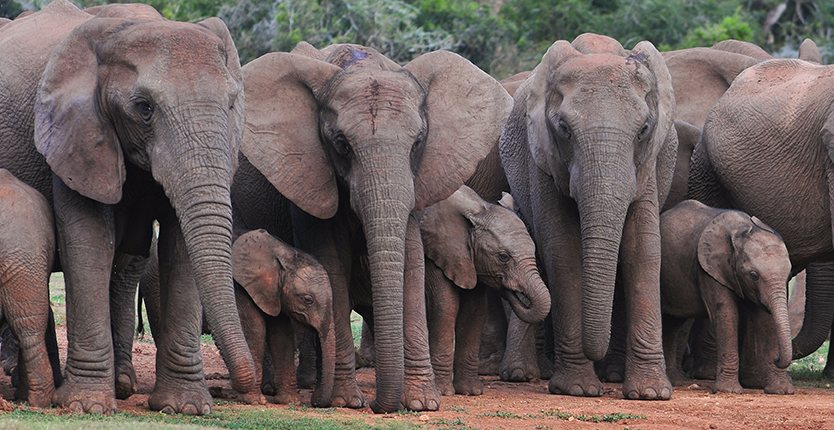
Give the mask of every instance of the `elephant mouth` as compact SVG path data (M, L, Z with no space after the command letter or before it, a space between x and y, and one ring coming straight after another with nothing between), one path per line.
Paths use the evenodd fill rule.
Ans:
M504 289L502 293L502 297L514 308L518 307L526 309L531 309L532 305L532 300L521 292Z

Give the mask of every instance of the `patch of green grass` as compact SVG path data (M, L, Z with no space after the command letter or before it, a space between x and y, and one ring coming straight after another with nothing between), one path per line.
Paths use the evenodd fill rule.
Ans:
M469 430L475 430L475 428L468 426L462 419L458 418L453 419L437 418L428 422L431 424L437 426L441 429Z
M825 366L829 350L829 341L826 341L817 351L801 359L793 361L786 371L792 378L794 384L800 386L806 386L822 388L830 388L834 380L824 377L822 373Z
M455 405L449 405L451 406L446 406L445 409L449 411L459 412L463 413L470 414L470 413L467 408Z
M167 415L159 413L127 412L122 411L109 416L89 415L57 414L55 409L47 409L40 411L19 409L12 412L0 415L0 428L7 429L45 430L50 429L113 429L146 430L161 428L182 429L186 430L210 427L237 429L296 429L305 428L328 429L353 429L364 430L377 429L408 430L422 428L411 422L378 422L374 424L367 423L362 420L348 417L318 417L308 412L258 407L243 407L236 405L232 407L215 407L211 414L197 417L184 415Z
M528 414L528 417L533 418L547 418L551 417L556 419L565 420L569 420L573 419L586 422L603 423L615 423L624 419L646 419L645 415L635 415L619 412L611 414L595 415L574 414L563 412L557 409L555 410L541 410L539 415Z
M505 411L498 410L494 413L484 413L475 415L478 417L492 417L512 419L524 419L525 417L517 414Z
M362 331L363 319L358 313L352 311L350 320L351 322L351 330L355 348L359 348L361 341L361 335Z

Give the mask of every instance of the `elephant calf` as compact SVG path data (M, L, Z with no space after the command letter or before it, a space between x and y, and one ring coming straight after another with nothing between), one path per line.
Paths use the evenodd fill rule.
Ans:
M332 311L332 292L328 276L324 269L313 257L290 246L261 229L237 235L232 247L232 268L235 281L235 298L244 334L256 365L256 379L255 390L261 390L262 378L272 378L273 369L263 369L267 348L274 370L274 381L264 381L268 384L274 382L274 403L288 403L298 401L294 360L295 340L291 318L313 328L317 332L321 347L321 371L319 384L312 397L314 406L328 407L332 395L335 360L335 336ZM152 333L158 333L159 285L155 277L158 262L152 249L151 258L140 283L140 291L146 302ZM241 394L243 402L264 404L265 400L259 391Z
M419 215L421 232L426 258L425 268L427 303L427 316L431 359L437 386L443 395L463 394L478 395L483 394L483 386L478 376L478 356L487 308L487 287L499 291L520 319L528 323L536 323L544 319L550 309L550 295L537 270L534 244L523 222L510 210L500 205L486 202L468 187L463 186L450 197L429 207ZM512 207L512 198L508 193L501 204Z
M33 406L44 407L52 403L56 388L62 380L58 358L58 350L53 317L49 301L49 278L54 262L55 241L52 211L45 198L36 190L20 181L5 169L0 169L0 241L0 320L7 321L15 338L19 341L19 356L18 363L19 381L15 394L16 398L26 400Z
M772 315L778 330L775 334L780 348L774 364L784 370L791 362L791 336L787 308L787 282L790 275L791 265L785 244L777 233L758 219L739 211L712 208L693 200L686 200L661 215L660 228L662 245L661 270L661 309L663 316L663 344L667 370L673 383L683 380L676 339L686 339L688 335L678 336L677 331L688 318L708 317L715 328L718 356L716 376L713 392L740 393L738 340L739 309L745 302L764 307ZM757 333L768 337L771 333Z

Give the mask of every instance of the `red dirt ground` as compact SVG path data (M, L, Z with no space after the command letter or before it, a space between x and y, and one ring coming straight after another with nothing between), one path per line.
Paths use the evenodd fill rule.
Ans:
M369 422L405 420L425 424L427 428L445 428L510 429L720 429L834 429L834 389L796 387L796 394L788 396L765 395L761 390L746 390L742 395L710 394L711 381L693 381L689 387L677 387L670 401L632 401L622 399L620 384L606 384L605 396L597 398L581 398L548 394L545 381L526 383L505 383L494 377L485 377L485 394L477 397L459 396L443 397L440 411L427 413L375 415L367 408L359 410L340 409L336 412L342 417L363 419ZM134 342L134 360L138 375L138 394L118 403L122 410L147 411L147 396L153 387L155 346L147 342ZM212 345L204 345L203 352L205 371L214 394L226 400L234 400L236 394L229 388L228 373L216 348ZM576 415L626 414L641 417L622 419L614 423L581 421ZM359 369L358 374L361 387L370 400L374 393L373 369ZM8 400L14 395L9 378L0 372L0 394ZM65 358L65 327L59 326L59 341L62 345L61 358ZM302 402L309 405L310 390L300 390ZM288 406L271 404L266 406L238 406L265 408L284 408ZM553 415L556 409L566 415L561 419Z

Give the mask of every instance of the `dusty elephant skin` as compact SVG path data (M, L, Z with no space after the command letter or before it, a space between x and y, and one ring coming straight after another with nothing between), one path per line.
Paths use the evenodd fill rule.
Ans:
M499 142L502 162L523 218L528 222L542 259L553 302L556 361L548 387L552 393L593 396L602 395L602 387L590 362L602 359L608 348L616 274L621 273L629 314L623 396L632 399L669 399L673 390L666 374L662 350L659 293L660 248L658 211L670 188L677 148L677 135L673 126L674 100L669 74L659 53L649 42L641 42L631 51L625 51L614 39L586 33L570 43L561 40L553 44L537 67L514 95L515 105Z
M742 387L738 380L739 362L739 306L736 302L742 300L765 308L773 317L777 332L760 332L759 337L778 337L779 353L774 364L783 370L791 363L791 338L787 307L787 283L791 268L787 250L779 235L756 218L739 211L710 208L694 200L686 200L661 215L662 262L661 267L661 307L663 315L664 352L667 358L666 365L673 383L682 381L681 359L676 353L684 349L674 344L678 330L687 319L709 317L715 329L718 362L713 392L742 393ZM688 331L677 338L685 341L688 337Z
M423 252L417 223L411 213L452 195L472 173L497 140L512 101L496 81L457 54L441 51L426 54L401 67L372 49L354 45L336 45L321 51L303 42L290 53L270 53L244 66L248 106L246 132L241 152L282 194L298 205L291 213L295 246L314 255L326 269L332 283L337 349L333 405L358 408L367 403L355 380L354 351L348 319L352 305L372 309L377 328L375 335L376 399L370 403L375 412L389 412L405 407L415 410L438 410L441 398L435 386L429 358L425 311Z
M110 295L111 269L127 255L147 255L152 235L152 220L159 219L163 315L163 340L158 344L156 385L147 403L151 409L192 414L209 414L212 403L203 375L199 351L199 323L202 303L237 390L247 392L254 381L254 366L242 335L232 288L230 186L243 129L243 91L237 54L225 25L215 18L194 24L167 21L147 5L108 5L85 13L64 0L56 0L40 11L3 26L0 36L0 51L4 60L0 74L0 99L4 108L0 130L0 166L21 174L20 178L52 199L67 290L68 355L63 386L56 392L58 404L81 412L111 413L116 409L113 341L111 335Z
M56 385L60 385L62 378L58 361L58 348L53 317L50 308L48 286L55 253L54 223L51 209L45 198L33 188L21 182L5 169L0 169L0 249L0 321L8 322L19 344L20 358L18 362L19 380L15 397L40 408L51 405L55 392Z
M483 200L470 188L463 186L450 197L431 206L418 215L426 258L426 285L428 322L431 357L437 385L443 395L465 394L470 395L483 395L483 385L478 376L478 355L487 306L486 295L487 289L498 291L510 304L517 315L527 323L536 323L544 319L550 309L550 295L538 272L534 245L525 226L512 210ZM507 194L505 204L512 205L512 199Z
M834 316L834 268L832 264L832 207L819 202L831 202L834 191L831 181L832 122L830 108L834 97L831 67L801 60L772 59L750 67L740 74L709 114L704 127L704 134L693 154L693 165L690 172L688 196L715 207L735 208L756 216L781 234L789 253L794 274L806 268L806 313L802 329L792 343L793 359L800 358L818 349L827 336ZM787 379L784 374L779 381L772 379L778 369L771 366L752 370L754 374L766 375L766 391L777 390ZM758 347L766 357L776 351L777 345ZM756 330L775 330L765 325ZM826 372L831 372L830 359Z

